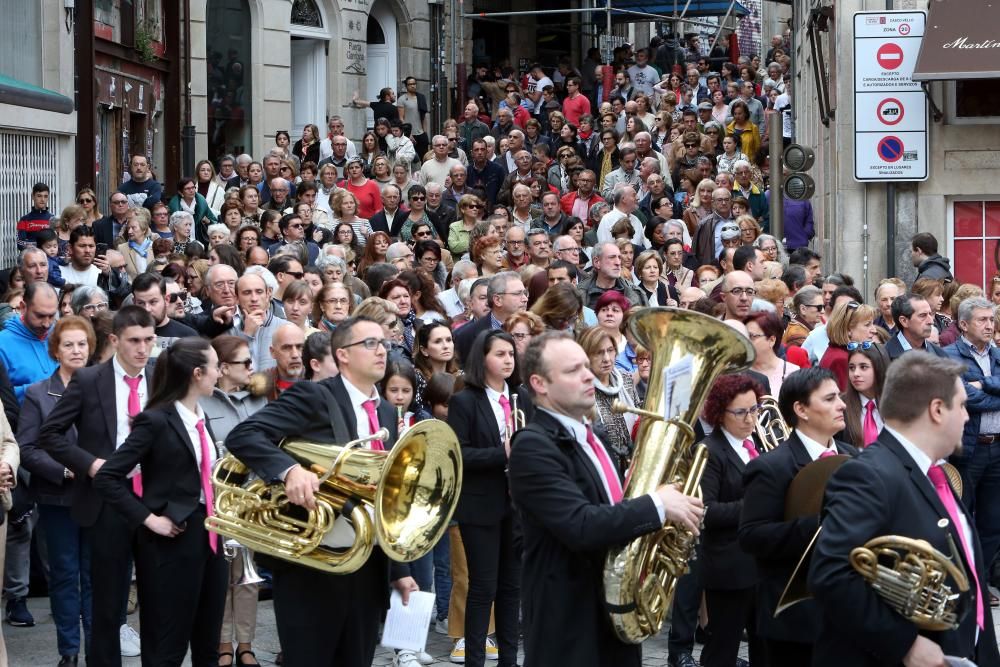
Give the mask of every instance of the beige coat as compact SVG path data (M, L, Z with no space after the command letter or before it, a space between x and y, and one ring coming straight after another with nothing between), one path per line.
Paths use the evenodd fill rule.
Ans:
M19 448L11 428L5 414L0 409L0 463L5 463L9 464L14 474L16 484L16 474L20 463ZM4 512L9 511L12 506L11 489L2 489L0 492L0 504Z

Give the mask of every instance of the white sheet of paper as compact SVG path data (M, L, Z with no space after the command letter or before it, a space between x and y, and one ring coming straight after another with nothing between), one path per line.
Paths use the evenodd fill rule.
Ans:
M946 655L945 660L946 664L950 667L976 667L976 664L969 660L964 658Z
M664 419L669 419L677 416L686 411L690 403L691 383L693 364L693 358L690 354L664 369L663 373L664 407Z
M422 651L425 647L435 600L435 593L419 591L410 593L408 604L404 606L399 592L394 590L391 595L390 606L383 629L382 646L390 648Z

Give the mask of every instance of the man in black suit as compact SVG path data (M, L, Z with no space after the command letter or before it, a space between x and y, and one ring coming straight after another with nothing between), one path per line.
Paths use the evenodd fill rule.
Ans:
M517 272L508 271L496 274L490 278L487 288L487 300L490 310L486 315L458 329L455 335L455 348L459 358L463 362L468 354L473 342L482 331L502 328L504 321L510 316L518 312L523 312L527 306L527 291Z
M373 231L381 231L387 234L393 229L399 229L407 218L407 212L400 207L401 197L401 192L398 186L391 183L382 187L381 198L384 207L376 213L369 221Z
M121 229L127 222L129 207L129 201L126 195L115 190L109 197L110 207L110 213L93 224L95 243L104 244L109 248L114 248Z
M565 332L549 332L534 338L520 363L537 408L530 424L516 433L509 461L510 490L522 519L524 546L522 596L525 667L547 667L563 664L579 667L632 667L641 664L641 646L621 642L615 635L604 601L603 570L607 549L661 528L666 520L681 524L696 535L704 512L699 499L682 495L674 486L664 486L649 494L625 500L614 454L596 437L585 417L594 407L593 377L585 351Z
M996 667L1000 662L988 599L986 568L973 522L949 484L938 462L956 452L968 417L965 406L966 394L961 378L966 366L956 361L926 355L906 354L889 367L879 408L886 424L875 444L839 468L827 485L821 530L811 562L808 585L821 610L821 625L812 663L815 667L862 667L888 665L944 665L944 655L970 659L981 667ZM954 544L957 562L968 574L967 613L959 616L957 629L937 632L922 630L890 606L849 563L849 553L874 538L891 535L923 540L949 558ZM953 593L957 589L949 578Z
M38 445L73 473L71 517L83 527L91 552L91 578L94 583L92 605L92 641L87 664L104 666L121 664L120 629L125 623L133 531L121 514L104 502L91 481L106 460L126 439L130 430L130 418L141 411L149 394L153 370L150 354L156 340L154 318L139 306L125 306L115 315L111 337L116 353L109 361L77 371L39 432ZM74 443L66 434L74 427L81 436Z
M933 333L934 315L931 307L924 297L911 293L898 296L892 301L891 314L898 333L886 343L885 349L892 362L910 350L922 350L939 357L947 357L946 353L939 347L928 340Z
M384 375L389 345L378 322L365 318L352 318L340 323L331 338L331 347L340 372L339 376L318 382L298 382L233 430L227 438L225 447L264 480L275 483L282 482L290 502L312 511L316 506L314 494L320 488L317 476L276 445L291 435L309 441L341 444L369 435L383 426L391 432L389 440L378 445L390 450L397 436L395 409L379 397L375 384ZM377 546L366 563L353 574L335 575L285 561L272 559L275 615L285 663L290 667L317 665L328 667L369 667L373 659L381 619L388 606L388 584L391 580L405 602L417 586L405 564L391 562Z
M756 598L758 633L766 645L768 664L772 667L799 667L811 664L813 644L819 636L820 616L815 601L807 600L775 617L775 610L787 583L819 526L819 514L785 520L785 505L789 485L803 467L829 454L858 455L854 446L833 439L833 435L844 428L844 408L834 376L828 369L806 368L787 376L781 386L779 406L786 423L795 430L782 445L749 463L744 474L745 491L739 529L739 543L744 552L754 557L759 577Z

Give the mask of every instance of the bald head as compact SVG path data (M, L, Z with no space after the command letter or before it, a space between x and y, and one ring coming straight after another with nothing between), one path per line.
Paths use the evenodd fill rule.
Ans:
M271 356L275 360L279 377L288 379L297 378L303 374L304 368L302 361L302 354L305 339L303 330L295 324L286 324L277 328L272 337L270 349Z

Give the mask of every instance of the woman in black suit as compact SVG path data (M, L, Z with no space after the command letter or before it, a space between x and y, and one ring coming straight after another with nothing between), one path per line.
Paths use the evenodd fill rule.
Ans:
M143 654L160 665L181 665L190 644L192 666L215 667L218 662L218 646L228 582L228 572L220 537L205 530L203 521L212 510L213 492L210 480L217 453L198 400L211 395L219 375L219 358L207 339L191 337L180 339L159 356L146 409L135 417L130 435L100 469L94 480L94 486L126 519L133 528L144 526L147 530L137 530L135 542ZM137 465L142 465L143 497L133 495L124 481Z
M501 330L489 330L477 336L465 361L465 389L452 398L448 414L448 423L455 432L461 445L464 472L463 489L454 517L458 524L467 559L469 582L465 613L465 664L469 667L482 667L485 660L485 646L491 606L495 603L495 621L499 651L499 667L513 667L517 661L520 564L514 550L513 521L506 471L513 428L510 416L510 390L506 382L515 369L515 343L511 335Z
M761 454L753 438L763 388L747 374L725 375L717 381L705 405L704 418L715 430L704 440L709 456L701 484L706 510L704 531L701 537L703 578L709 623L709 633L701 658L702 667L731 667L736 664L743 630L750 636L750 664L764 664L755 631L753 602L757 575L753 558L740 549L737 540L744 493L743 474L748 463Z

